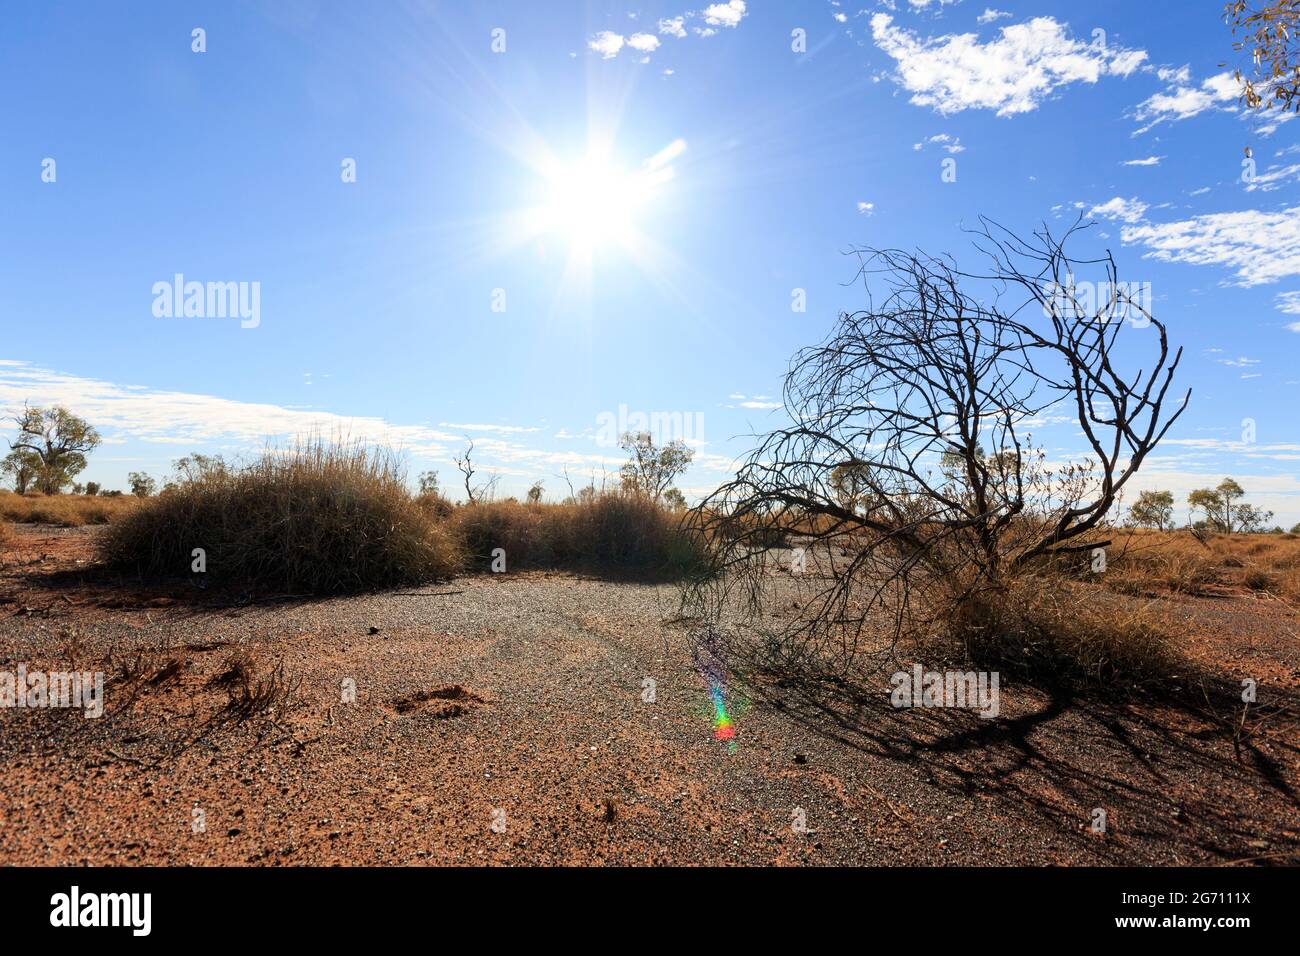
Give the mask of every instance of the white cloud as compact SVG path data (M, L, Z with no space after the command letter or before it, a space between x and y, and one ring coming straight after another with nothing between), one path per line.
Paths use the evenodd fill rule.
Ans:
M1291 291L1278 294L1276 298L1276 308L1280 311L1287 314L1300 314L1300 291Z
M1130 166L1153 166L1158 165L1166 157L1153 155L1145 158L1126 161L1121 165Z
M895 80L912 94L911 102L948 114L970 109L991 109L1003 117L1035 110L1054 90L1075 82L1095 83L1103 76L1129 76L1148 57L1145 51L1090 44L1067 36L1065 25L1048 16L1001 28L999 38L982 44L975 34L953 34L923 40L913 31L893 25L893 17L879 12L871 18L872 35L877 46L896 61Z
M705 37L717 34L717 27L736 27L747 13L745 0L731 0L723 3L715 3L698 12L692 11L676 16L657 19L658 34L682 38L687 38L687 21L701 17L708 26L695 26L690 29L698 36ZM648 63L651 55L661 47L660 38L648 32L638 32L626 37L616 32L605 30L594 35L588 42L588 48L606 59L615 58L625 46L642 54L638 62ZM671 75L671 71L666 70L664 75Z
M625 44L625 38L621 35L607 30L597 33L588 43L588 48L595 52L600 53L603 59L615 58Z
M1287 180L1297 176L1300 172L1300 164L1293 164L1285 166L1270 166L1266 172L1256 174L1246 185L1246 191L1272 191L1280 187Z
M1125 243L1138 243L1147 246L1149 256L1163 261L1222 266L1235 270L1236 285L1247 286L1271 283L1290 276L1300 275L1300 205L1272 212L1253 210L1205 215L1163 224L1147 223L1123 226L1120 236Z
M687 34L684 25L684 17L679 16L672 18L663 18L658 20L658 29L660 33L673 36L677 38L685 38Z
M913 150L923 150L925 143L938 144L946 151L952 154L959 153L965 151L966 147L962 146L960 142L960 137L952 137L945 133L941 133L930 137L924 141L913 144Z
M702 11L705 22L712 26L736 27L746 14L746 5L745 0L728 0L728 2L711 4Z
M1218 359L1217 363L1230 367L1247 367L1261 363L1259 359L1248 358L1243 356L1235 359Z
M1177 71L1157 70L1157 76L1164 80L1173 80L1172 85L1164 91L1153 95L1138 105L1134 112L1134 118L1146 124L1136 132L1143 133L1162 122L1177 122L1197 115L1209 109L1230 110L1240 94L1240 88L1231 72L1224 72L1207 78L1198 86L1190 86L1190 72L1186 66Z
M1135 198L1125 199L1121 197L1115 197L1102 204L1093 206L1087 211L1088 216L1098 216L1113 221L1119 221L1132 224L1140 222L1148 209L1149 205Z
M857 209L859 213L870 216L874 214L874 203L862 201L857 202Z
M656 36L645 33L636 33L627 39L627 45L632 48L642 52L649 53L654 51L660 47L660 41Z
M461 443L461 436L422 425L395 425L374 417L351 417L323 411L225 399L216 396L122 385L66 374L18 362L0 368L0 406L12 409L27 401L37 405L64 404L89 421L107 435L153 443L200 445L214 441L234 441L258 447L265 439L290 438L315 432L327 437L339 435L434 453L441 451L445 443Z
M491 424L461 423L439 422L440 427L452 428L459 431L482 432L513 433L528 433L541 431L539 427L514 426Z
M977 17L977 23L982 25L994 22L999 19L1008 18L1012 17L1011 12L1002 11L991 8L986 8L983 13Z
M372 416L348 416L325 411L234 400L216 396L118 384L55 371L12 359L0 361L0 418L15 415L25 401L35 405L65 405L100 430L106 445L120 445L132 440L165 447L165 458L218 444L257 453L270 441L286 444L296 438L313 434L391 447L421 458L446 460L464 448L465 431L475 440L475 459L487 471L534 480L540 468L616 471L624 459L617 456L554 451L526 446L510 439L515 434L539 429L495 424L397 424ZM735 463L725 456L697 453L694 468L726 474L734 470Z

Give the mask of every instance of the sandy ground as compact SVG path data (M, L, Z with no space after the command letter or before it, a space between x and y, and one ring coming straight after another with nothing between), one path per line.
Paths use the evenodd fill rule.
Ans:
M1157 701L1062 700L1004 681L999 720L951 710L895 710L884 688L867 693L834 684L755 679L726 689L736 737L718 741L707 687L694 665L673 589L544 574L465 577L447 585L342 599L247 602L175 588L146 591L81 580L93 531L23 527L4 553L0 579L0 669L105 670L107 677L105 716L91 720L72 710L0 710L0 862L11 864L1091 864L1294 863L1300 861L1300 756L1296 720L1300 673L1295 611L1270 601L1176 599L1187 621L1186 651L1227 675L1257 675L1260 701L1236 747L1228 731L1235 714L1198 714ZM294 691L271 710L242 719L225 708L231 695L219 677L245 652L263 675L279 662ZM1106 833L1091 830L1097 807L1106 810Z

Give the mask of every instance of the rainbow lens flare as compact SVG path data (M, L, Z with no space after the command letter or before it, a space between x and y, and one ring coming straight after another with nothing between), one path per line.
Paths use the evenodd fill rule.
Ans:
M714 724L714 739L722 741L733 741L736 734L734 724L726 709L724 690L720 687L714 687L711 691L711 697L715 711Z
M712 712L713 728L713 739L727 742L730 751L735 749L736 728L733 719L727 708L727 669L722 656L717 633L710 628L696 644L692 654L695 665L707 685Z

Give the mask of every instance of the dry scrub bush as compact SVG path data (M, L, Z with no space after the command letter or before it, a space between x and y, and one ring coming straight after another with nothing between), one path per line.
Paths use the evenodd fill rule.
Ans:
M109 527L99 543L100 557L108 565L152 577L174 577L190 573L195 548L205 550L206 573L213 582L280 591L323 594L416 584L448 576L459 563L452 539L410 495L398 464L391 454L362 446L311 439L284 452L269 451L245 467L218 465L197 470L155 497L143 500L133 512Z
M642 495L607 491L584 501L559 504L522 504L513 501L476 503L457 508L448 521L462 547L467 569L488 570L494 548L504 548L508 569L567 569L614 576L676 577L694 570L703 558L693 539L680 526L680 516Z
M16 522L44 524L66 527L108 524L133 510L138 500L133 498L74 495L47 495L36 494L18 495L12 492L0 491L0 517Z
M1142 603L1105 595L1092 585L1071 579L1060 570L1020 575L999 592L987 592L979 602L953 601L946 614L939 616L936 637L944 647L960 646L964 659L1015 672L1028 679L1055 683L1132 684L1174 677L1180 665L1171 647L1176 628L1155 602Z

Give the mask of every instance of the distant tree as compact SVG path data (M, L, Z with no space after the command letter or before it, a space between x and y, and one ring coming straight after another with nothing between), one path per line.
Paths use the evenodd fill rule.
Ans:
M1300 523L1298 523L1290 529L1290 533L1295 534L1300 534Z
M1159 490L1145 490L1140 492L1137 501L1129 508L1129 519L1132 524L1142 527L1149 527L1164 530L1172 524L1174 500L1172 492Z
M224 473L229 467L221 455L206 455L199 453L192 453L173 462L173 476L168 485L197 482Z
M84 487L81 483L73 482L71 489L72 494L76 495L80 495L84 494Z
M98 482L88 481L85 486L85 494L88 496L96 496L100 493L101 487Z
M1241 485L1228 476L1213 489L1206 488L1193 490L1187 499L1194 517L1199 510L1203 515L1203 525L1210 530L1228 534L1236 532L1251 533L1258 531L1272 519L1273 513L1239 501L1246 493Z
M621 467L620 474L624 489L632 493L646 496L657 503L676 478L686 470L694 456L694 451L688 448L682 439L676 439L661 447L656 446L650 433L640 432L634 434L629 432L621 436L620 447L630 455L630 460Z
M101 439L97 431L85 421L61 406L46 409L24 406L23 412L14 419L18 427L17 440L10 442L11 452L20 450L34 454L40 463L35 478L37 488L45 494L57 494L66 486L86 467L86 455L100 444Z
M851 511L857 510L861 497L870 489L870 482L866 472L867 464L858 460L851 460L836 465L830 474L830 484L836 499L840 505Z
M1237 524L1237 530L1241 533L1262 533L1273 518L1273 512L1264 510L1247 503L1237 505L1234 517Z
M16 493L24 494L34 486L41 467L40 459L35 453L22 449L15 448L0 463L0 471L13 479Z
M665 506L674 511L684 511L687 507L687 502L683 493L678 488L668 488L663 495L663 502Z
M429 470L421 473L418 478L419 486L419 493L422 495L431 495L438 494L439 490L439 477L437 471L433 470Z
M1244 76L1241 69L1235 69L1235 78L1242 86L1242 97L1249 108L1269 108L1275 105L1284 111L1300 110L1300 0L1232 0L1225 5L1225 17L1235 37L1242 35L1243 39L1235 39L1232 45L1236 51L1249 50L1254 71L1252 76Z
M151 496L155 492L157 483L152 477L142 472L130 472L128 477L131 493L137 497L144 498Z
M537 504L541 502L543 495L543 482L538 480L530 487L525 498L529 504Z

